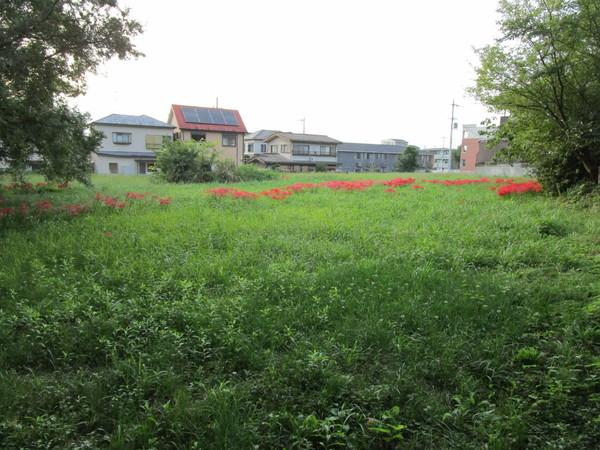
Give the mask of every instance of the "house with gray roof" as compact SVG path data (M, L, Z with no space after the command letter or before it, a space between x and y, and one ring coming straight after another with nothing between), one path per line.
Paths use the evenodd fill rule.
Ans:
M342 172L389 172L394 171L398 157L407 148L407 142L403 140L396 139L384 141L389 143L376 144L356 143L343 143L337 146L337 171Z
M104 174L123 174L127 175L146 174L153 168L156 159L155 150L160 149L163 144L172 140L174 126L145 115L134 115L112 114L91 123L92 127L102 133L103 137L100 148L91 155L95 173Z
M269 167L278 166L281 170L298 172L315 170L318 164L332 171L336 169L337 159L336 160L337 147L342 142L325 135L307 134L283 132L276 132L264 140L266 146L266 153L256 154L250 158L249 162Z
M246 134L244 141L245 142L244 149L244 156L247 158L254 156L256 154L267 153L267 145L264 141L276 133L281 132L277 130L269 130L261 129L261 130L251 133Z

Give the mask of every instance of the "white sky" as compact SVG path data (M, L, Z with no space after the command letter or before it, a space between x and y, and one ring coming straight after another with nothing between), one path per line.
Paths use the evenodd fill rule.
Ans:
M217 95L220 107L239 110L249 132L264 128L299 132L303 129L299 119L306 116L306 132L329 135L342 141L378 143L385 138L401 138L421 147L448 145L452 99L464 107L456 109L460 129L454 135L454 146L459 142L461 124L479 122L491 115L464 92L472 84L476 59L473 49L491 43L497 34L497 0L252 0L121 0L121 4L131 7L131 15L143 24L145 32L134 41L146 56L137 60L112 60L101 66L97 74L88 76L88 92L74 103L96 119L112 113L146 114L166 122L170 105L176 103L200 106L214 106Z

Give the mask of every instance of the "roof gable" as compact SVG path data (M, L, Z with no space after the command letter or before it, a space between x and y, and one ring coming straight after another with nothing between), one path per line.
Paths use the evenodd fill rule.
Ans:
M291 133L277 132L270 136L269 138L265 139L265 143L271 141L279 137L285 139L287 139L292 142L312 143L335 144L341 144L341 142L328 136L324 135L303 134L295 133Z
M178 128L186 130L212 131L238 133L246 133L247 131L240 114L237 110L233 110L218 108L211 108L181 105L172 105L171 112L169 116L173 115Z

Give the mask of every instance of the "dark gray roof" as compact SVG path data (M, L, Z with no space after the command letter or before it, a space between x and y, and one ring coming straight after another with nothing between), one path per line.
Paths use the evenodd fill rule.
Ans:
M337 152L356 152L379 153L384 153L397 154L401 153L405 150L404 146L397 145L377 144L353 143L343 143L337 146Z
M100 150L95 153L102 156L121 157L127 157L132 158L130 157L147 158L156 158L155 153L151 151L106 151Z
M271 154L267 153L263 153L261 154L257 154L250 158L250 161L261 161L265 163L274 164L288 164L292 161L279 154L275 153Z
M291 133L277 132L267 139L266 141L273 139L277 136L287 139L293 142L321 143L328 144L340 144L341 142L328 136L324 135L307 134Z
M247 140L263 140L268 138L274 134L280 132L276 130L265 130L263 129L249 134L244 138Z
M114 114L110 115L92 122L92 124L105 125L120 125L142 127L167 128L171 129L175 128L174 126L145 115L136 116L132 115Z

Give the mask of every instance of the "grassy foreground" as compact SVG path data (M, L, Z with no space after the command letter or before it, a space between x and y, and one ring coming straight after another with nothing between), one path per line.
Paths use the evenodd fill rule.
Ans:
M78 186L55 193L23 196L28 199L61 202L90 201L96 192L123 197L128 190L173 197L169 205L140 201L119 211L96 204L89 213L13 223L5 221L0 233L0 449L228 449L391 448L445 449L595 448L600 438L600 210L581 209L538 194L502 199L487 185L445 186L422 183L424 189L398 188L398 193L386 193L381 185L356 193L324 189L296 194L285 200L211 198L204 192L212 186L155 184L143 177L96 177L94 189ZM246 183L235 186L256 192L293 183L337 179L391 178L395 175L305 175L264 183Z

